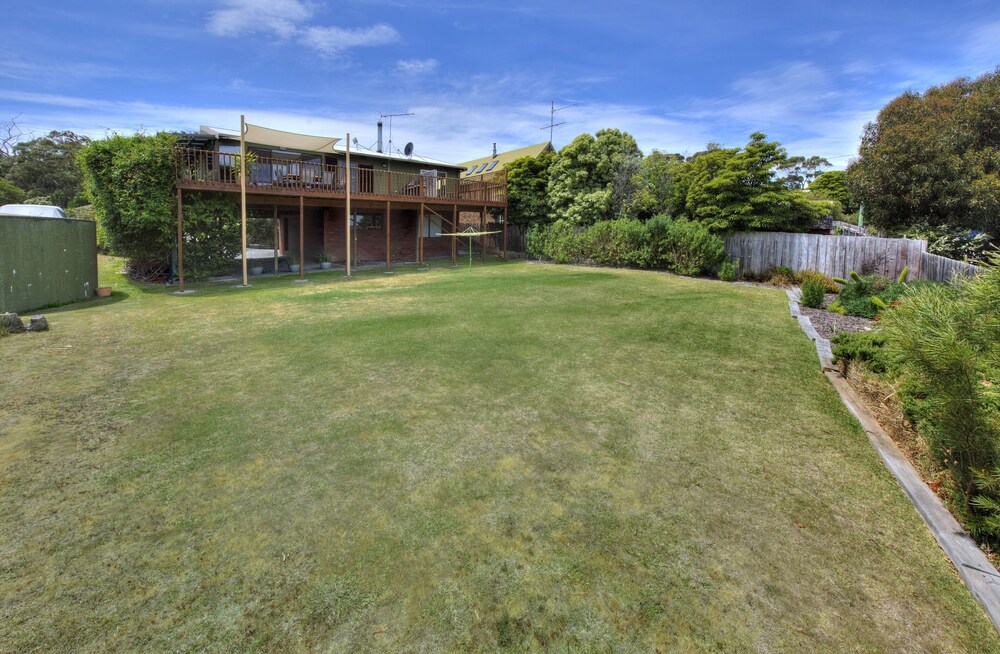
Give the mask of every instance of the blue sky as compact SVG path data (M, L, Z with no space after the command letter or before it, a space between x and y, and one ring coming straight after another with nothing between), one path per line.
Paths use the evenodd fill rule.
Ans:
M488 3L391 0L157 0L13 2L5 12L4 38L0 42L0 122L15 118L27 135L66 129L100 138L109 131L192 131L203 125L235 129L243 112L250 122L280 129L335 136L350 132L364 145L373 145L378 114L413 112L392 122L394 143L415 142L417 154L458 162L487 154L495 141L501 151L547 140L550 102L570 107L558 112L554 143L559 148L581 133L612 126L632 133L642 149L694 153L710 141L737 147L756 129L783 143L791 154L822 155L841 168L855 154L863 126L889 100L907 89L920 91L960 76L976 76L1000 66L1000 4L995 1L911 2L800 1L795 3L494 0Z

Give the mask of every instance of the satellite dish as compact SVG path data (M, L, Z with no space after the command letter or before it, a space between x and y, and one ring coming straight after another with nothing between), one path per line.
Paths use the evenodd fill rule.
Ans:
M404 149L404 153L407 157L411 156L413 152L414 146L412 142L408 142L405 146Z

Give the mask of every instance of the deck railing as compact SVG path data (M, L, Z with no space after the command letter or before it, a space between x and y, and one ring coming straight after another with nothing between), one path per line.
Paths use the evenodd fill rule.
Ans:
M359 196L376 196L423 200L457 200L475 202L506 203L506 176L502 173L485 180L462 180L458 178L391 171L384 169L352 166L351 183L351 194ZM315 195L339 196L346 195L347 174L345 166L276 158L256 157L248 163L247 189L253 191L276 191ZM175 153L177 180L182 183L222 190L233 190L239 188L240 154L184 148L176 148Z

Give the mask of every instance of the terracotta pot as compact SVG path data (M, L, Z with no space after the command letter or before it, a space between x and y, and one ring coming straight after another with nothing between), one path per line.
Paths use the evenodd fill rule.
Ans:
M96 295L99 297L106 297L110 296L112 291L112 287L98 287L96 290Z

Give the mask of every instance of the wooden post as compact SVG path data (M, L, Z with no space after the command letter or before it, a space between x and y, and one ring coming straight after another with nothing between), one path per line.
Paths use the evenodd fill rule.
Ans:
M247 287L248 283L247 252L247 218L246 195L246 180L247 172L245 138L246 129L245 124L245 116L241 113L240 162L241 208L241 253L242 275L242 285Z
M424 203L421 202L418 218L418 232L417 255L418 263L421 267L423 264L423 243L424 235L423 237L424 227Z
M508 217L507 208L505 205L503 215L503 259L506 260L507 258L507 225Z
M177 239L179 292L184 292L183 263L182 225L182 190L177 187Z
M299 254L300 280L304 279L304 208L304 196L300 195L299 210Z
M273 246L273 276L278 274L279 242L279 232L277 212L277 205L273 205L273 214L272 219L274 235Z
M346 258L345 262L346 266L346 276L351 277L351 192L352 178L350 164L350 134L347 132L346 145L346 193L345 224Z
M451 232L456 234L458 231L458 211L457 204L453 205L452 227ZM454 266L457 262L457 237L453 236L451 244L451 261Z
M487 236L485 235L480 236L481 242L481 261L485 264L486 246L486 240ZM487 207L483 206L481 216L480 231L485 233L486 229L486 208Z
M386 272L391 272L391 240L390 236L391 224L391 201L386 201L386 211L384 224L385 228L386 238L385 244L386 250L385 257L386 255Z

